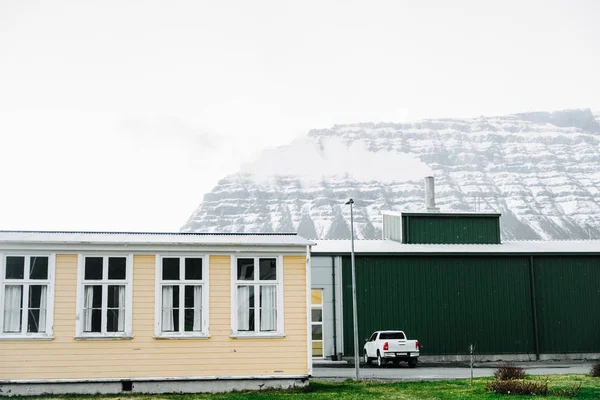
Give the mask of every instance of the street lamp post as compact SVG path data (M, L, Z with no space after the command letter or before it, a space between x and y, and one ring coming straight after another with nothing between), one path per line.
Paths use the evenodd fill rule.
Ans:
M354 239L353 216L353 207L354 201L351 197L345 204L350 205L351 223L351 262L352 284L353 319L354 341L354 351L355 373L355 379L359 381L359 348L358 331L357 308L356 283L355 261L354 250Z

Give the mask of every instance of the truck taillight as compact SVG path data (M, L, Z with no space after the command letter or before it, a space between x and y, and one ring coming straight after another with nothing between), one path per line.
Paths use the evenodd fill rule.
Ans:
M415 344L416 346L417 351L419 348L419 343L417 340Z
M384 342L383 349L385 351L389 350L389 346L388 342Z

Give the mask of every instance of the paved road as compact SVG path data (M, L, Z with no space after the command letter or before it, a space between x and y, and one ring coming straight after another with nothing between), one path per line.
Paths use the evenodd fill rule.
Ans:
M470 368L451 366L438 366L432 367L424 366L420 366L416 368L386 366L380 369L375 367L361 367L360 371L360 375L363 379L408 381L413 380L443 380L465 378L470 378ZM524 367L527 374L534 375L565 374L584 374L589 373L591 367L591 363L577 363L575 364L550 364L528 365ZM313 372L313 378L318 379L341 379L354 378L355 372L354 367L319 367L315 366ZM495 368L489 367L479 367L474 369L474 377L481 377L492 376Z

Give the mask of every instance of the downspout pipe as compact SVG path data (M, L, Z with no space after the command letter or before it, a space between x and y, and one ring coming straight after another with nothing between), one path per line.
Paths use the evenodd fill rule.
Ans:
M335 256L331 256L332 268L332 295L333 317L333 354L332 359L336 362L338 356L337 349L337 315L336 311L337 307L336 296L336 289Z

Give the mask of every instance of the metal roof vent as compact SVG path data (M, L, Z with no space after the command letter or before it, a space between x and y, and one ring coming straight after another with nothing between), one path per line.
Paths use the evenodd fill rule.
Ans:
M435 197L434 180L434 176L426 176L425 179L425 200L427 212L440 212L439 207L435 207Z

